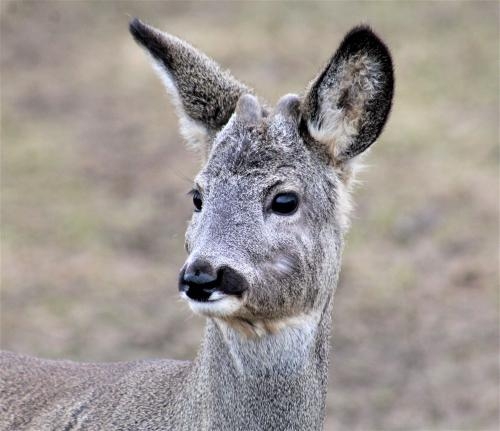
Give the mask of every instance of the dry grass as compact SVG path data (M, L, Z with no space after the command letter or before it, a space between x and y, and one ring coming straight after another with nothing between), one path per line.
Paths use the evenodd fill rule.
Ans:
M137 16L197 45L272 102L286 92L301 91L335 49L344 32L360 21L368 21L387 41L395 56L397 87L394 111L385 132L367 160L371 167L361 175L364 183L356 194L357 207L347 245L341 282L336 299L327 430L493 430L498 428L498 68L498 4L494 2L323 2L319 3L59 2L9 2L1 4L2 178L2 348L48 357L66 357L81 360L113 360L149 357L193 357L200 339L203 321L192 316L176 297L176 273L184 259L183 234L191 205L185 195L199 162L182 147L173 110L144 56L127 33L128 16Z

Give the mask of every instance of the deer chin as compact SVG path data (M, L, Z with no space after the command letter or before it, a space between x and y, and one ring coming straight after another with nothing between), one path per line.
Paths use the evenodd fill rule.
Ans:
M241 308L242 304L241 298L234 295L222 293L224 292L214 291L206 301L200 301L194 300L188 297L185 292L181 292L181 298L186 301L193 312L200 315L208 317L218 317L223 318L232 316Z

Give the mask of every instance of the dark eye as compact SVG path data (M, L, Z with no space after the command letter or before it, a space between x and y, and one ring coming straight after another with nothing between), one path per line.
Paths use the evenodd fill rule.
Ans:
M193 203L195 208L195 212L200 212L202 208L202 201L200 192L196 190L194 190L192 191L192 195Z
M275 196L272 202L271 208L273 212L282 215L289 215L295 212L297 208L299 200L297 194L290 192L286 193L281 193Z

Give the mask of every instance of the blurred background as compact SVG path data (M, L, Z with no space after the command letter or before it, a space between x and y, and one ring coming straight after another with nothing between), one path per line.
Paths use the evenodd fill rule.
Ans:
M127 24L132 15L189 41L222 64L272 104L284 93L302 91L337 47L344 33L360 22L370 23L392 49L397 78L393 112L383 135L366 160L369 166L361 175L362 185L356 190L352 229L347 239L342 276L336 296L326 430L498 430L498 97L498 2L181 2L1 1L2 276L1 348L32 355L88 361L112 361L156 357L193 358L202 336L203 319L194 317L177 298L176 274L184 260L183 236L192 205L186 193L200 164L196 156L185 149L178 132L175 111L145 56L128 34Z

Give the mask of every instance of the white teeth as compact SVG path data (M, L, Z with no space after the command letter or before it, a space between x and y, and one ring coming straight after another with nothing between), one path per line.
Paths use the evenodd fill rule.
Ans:
M213 291L208 299L209 302L214 301L220 300L221 299L227 296L227 295L222 292L218 291Z

